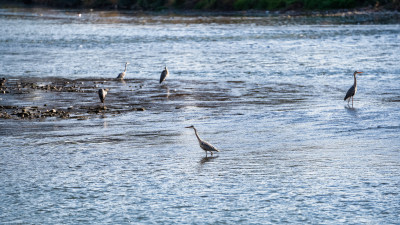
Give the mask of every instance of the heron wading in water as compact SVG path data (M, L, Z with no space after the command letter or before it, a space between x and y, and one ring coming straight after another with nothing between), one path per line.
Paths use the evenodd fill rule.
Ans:
M184 128L193 128L194 131L197 138L199 142L200 147L206 152L206 158L208 150L211 154L212 157L214 151L215 152L219 152L219 150L215 147L209 143L205 141L201 140L201 139L198 135L196 128L192 125Z
M99 88L98 93L101 103L103 103L103 109L105 106L105 98L109 89L100 89Z
M348 90L345 97L344 96L344 100L348 100L348 105L350 101L350 97L352 101L352 108L353 106L353 100L355 93L356 95L357 89L357 84L356 75L359 74L364 73L362 72L355 71L353 75L354 77L354 83L352 87Z
M167 67L165 65L165 67L161 74L160 79L160 84L164 81L169 74Z
M127 65L131 63L127 62L126 62L125 66L125 70L118 75L117 78L118 79L122 79L120 80L124 79L124 78L126 74L127 69Z

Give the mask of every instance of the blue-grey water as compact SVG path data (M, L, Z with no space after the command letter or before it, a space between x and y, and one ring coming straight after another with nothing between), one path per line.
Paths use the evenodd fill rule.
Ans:
M0 224L7 224L295 224L400 224L400 22L378 22L362 17L299 17L279 16L251 17L206 15L147 15L131 13L34 9L0 9L0 76L12 83L21 79L65 79L104 80L98 87L110 88L108 107L128 107L132 104L144 105L147 110L92 116L85 120L70 119L25 120L0 118ZM41 106L46 102L60 108L81 105L99 105L97 93L93 92L71 100L69 93L56 94L36 91L15 96L0 93L1 105L20 105ZM202 137L222 151L207 159L192 130L183 128L194 124ZM363 71L358 77L358 90L352 107L342 100L353 82L352 72L356 70ZM129 61L125 84L111 80L124 70L125 61ZM159 75L165 65L171 73L163 85L158 85Z

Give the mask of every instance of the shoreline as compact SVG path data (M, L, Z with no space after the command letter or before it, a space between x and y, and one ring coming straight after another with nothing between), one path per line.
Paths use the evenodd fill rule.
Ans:
M78 19L83 22L104 23L112 23L116 20L121 23L144 24L170 23L175 24L210 24L214 23L221 24L229 24L248 23L260 25L270 25L305 24L309 25L316 24L323 24L327 25L340 24L400 24L400 12L396 11L380 10L365 8L346 10L300 11L262 11L258 10L236 11L222 11L180 10L146 11L138 10L119 10L89 9L62 9L50 7L16 7L2 7L0 3L0 16L19 16L23 17L28 16L33 17L55 19Z
M122 14L131 14L152 16L172 16L170 15L179 16L219 16L236 17L234 16L243 17L257 17L280 16L329 16L333 17L335 16L358 15L376 14L385 15L400 15L400 11L395 9L391 10L388 9L383 6L375 7L361 7L337 9L306 9L302 8L292 9L262 10L257 9L239 10L189 9L183 9L169 8L158 10L127 9L125 8L95 7L94 8L88 7L59 7L42 4L28 4L5 1L6 2L0 2L0 9L18 8L21 9L39 8L53 10L61 10L85 12L101 11L106 12L118 12Z

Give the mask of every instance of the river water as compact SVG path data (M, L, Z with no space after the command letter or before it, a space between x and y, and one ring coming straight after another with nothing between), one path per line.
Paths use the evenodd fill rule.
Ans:
M85 120L71 119L23 120L15 119L0 119L0 224L181 224L400 224L400 22L396 20L378 20L373 16L360 15L292 17L288 16L188 15L150 14L34 9L0 9L0 78L4 77L10 82L26 79L104 80L97 87L111 88L107 98L109 107L128 107L133 104L144 106L146 111L128 111L118 114L98 114ZM72 97L66 92L55 97L48 93L34 91L23 95L0 94L0 104L5 105L41 105L45 102L67 108L69 104L98 106L97 92ZM206 158L192 130L184 128L193 124L198 130L200 137L216 146L220 152ZM352 84L354 70L364 71L358 77L358 89L352 108L342 99ZM125 83L112 80L124 69L125 61L129 62ZM157 82L165 65L171 74L162 85Z

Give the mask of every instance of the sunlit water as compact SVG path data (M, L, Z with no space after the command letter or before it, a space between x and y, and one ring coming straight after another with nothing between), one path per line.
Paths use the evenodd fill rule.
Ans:
M62 119L40 121L30 120L0 120L0 224L134 224L138 223L171 224L184 223L231 224L240 223L249 224L304 223L323 224L399 224L400 204L400 23L349 22L348 18L223 17L213 16L154 16L88 12L68 12L42 9L22 10L2 9L0 13L0 77L11 79L27 78L112 79L122 72L125 61L129 61L126 83L104 82L101 87L113 87L109 94L114 104L122 104L125 99L146 105L146 111L92 117L88 120ZM201 137L219 148L221 152L207 158L199 146L193 131L184 127L194 124ZM352 109L342 99L353 82L353 70L364 71L358 78L358 90ZM43 105L40 93L35 97L23 95L18 98L31 105ZM158 85L159 75L165 65L170 69L170 75L163 86ZM88 95L81 104L98 105L97 93L93 93L93 102ZM0 102L7 98L1 93Z

